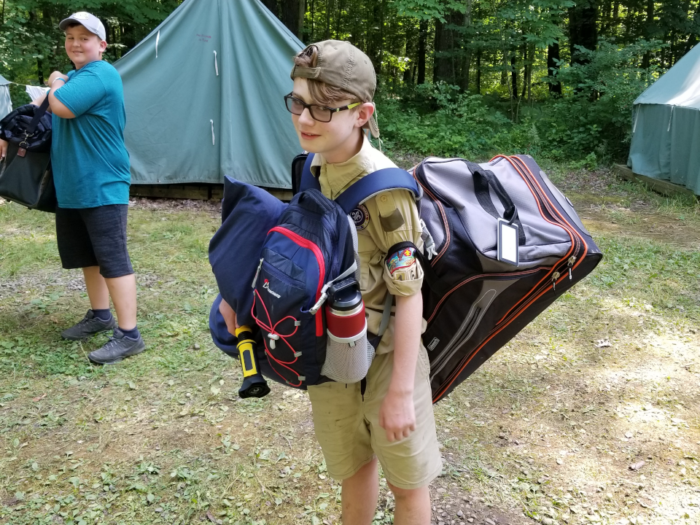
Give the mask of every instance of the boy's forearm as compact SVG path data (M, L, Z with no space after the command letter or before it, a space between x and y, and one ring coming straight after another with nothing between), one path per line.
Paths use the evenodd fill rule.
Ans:
M59 72L55 72L49 77L50 85L50 89L47 95L49 99L49 107L53 113L62 118L70 119L75 117L71 111L62 103L56 97L54 93L63 86L68 79L68 77Z
M422 309L423 305L421 293L418 293L408 297L402 296L396 296L396 311L394 337L394 365L389 392L409 394L413 392L415 373L420 345L422 321Z

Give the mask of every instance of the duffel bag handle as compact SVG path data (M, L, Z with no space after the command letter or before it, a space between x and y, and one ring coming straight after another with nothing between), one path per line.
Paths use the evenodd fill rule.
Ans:
M41 119L46 113L49 107L49 98L48 93L42 103L35 112L32 120L27 130L27 136L32 136L38 124Z
M475 194L479 203L486 212L496 219L503 218L510 224L514 224L518 226L519 245L524 245L526 241L525 233L521 222L519 218L517 208L501 183L492 171L486 170L476 163L465 161L474 181ZM489 186L499 199L504 208L504 212L503 217L500 216L490 197Z

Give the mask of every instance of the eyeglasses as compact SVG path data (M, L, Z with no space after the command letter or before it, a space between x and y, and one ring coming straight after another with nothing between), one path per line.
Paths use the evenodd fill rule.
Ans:
M330 122L333 114L342 111L351 109L362 104L361 102L352 103L345 106L334 108L311 104L307 104L302 100L295 97L290 93L284 97L287 110L294 115L301 115L304 110L308 108L311 116L314 120L321 122Z

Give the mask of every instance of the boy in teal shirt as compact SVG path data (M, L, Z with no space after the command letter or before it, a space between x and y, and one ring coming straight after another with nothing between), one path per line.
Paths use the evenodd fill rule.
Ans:
M100 364L114 363L143 351L146 347L136 325L136 283L126 244L126 230L130 180L129 158L124 142L125 110L121 78L115 68L101 59L107 46L105 28L99 19L90 13L78 12L63 20L59 26L66 33L65 50L76 69L66 74L56 71L49 77L50 90L48 94L53 126L51 158L58 203L56 214L57 243L63 267L67 269L82 268L91 308L80 322L62 332L62 337L71 340L81 340L102 331L113 330L113 336L105 345L89 354L90 361ZM114 304L118 322L112 316L110 309L110 296Z

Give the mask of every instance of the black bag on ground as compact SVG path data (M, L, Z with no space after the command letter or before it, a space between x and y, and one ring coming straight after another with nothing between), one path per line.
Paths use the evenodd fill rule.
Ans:
M40 107L30 105L22 106L5 117L0 123L0 137L8 142L7 154L0 168L0 196L29 208L54 213L57 203L50 162L51 132L51 115L47 114L48 97Z

